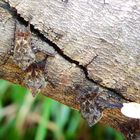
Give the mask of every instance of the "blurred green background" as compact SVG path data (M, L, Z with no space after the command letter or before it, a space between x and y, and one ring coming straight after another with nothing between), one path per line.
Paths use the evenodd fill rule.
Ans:
M44 96L40 94L35 98L32 97L31 93L23 87L16 85L11 84L3 80L0 80L0 140L124 140L123 136L108 126L102 126L98 124L89 129L86 123L81 117L79 112L72 109L62 104Z

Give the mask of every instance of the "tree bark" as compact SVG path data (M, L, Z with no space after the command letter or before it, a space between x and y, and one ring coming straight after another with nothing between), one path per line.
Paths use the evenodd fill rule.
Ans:
M46 87L42 89L41 93L46 96L50 97L60 102L78 110L80 109L80 104L76 97L79 96L79 89L99 88L98 92L106 96L108 102L119 103L127 102L129 101L140 102L140 46L139 48L140 40L140 22L139 18L140 10L140 2L131 0L130 1L124 0L110 0L105 3L103 1L89 0L71 0L63 2L60 0L39 0L27 0L29 1L21 0L0 0L0 64L1 62L0 71L0 78L18 84L25 86L24 80L26 77L26 72L20 69L13 61L11 56L4 64L8 57L7 51L12 47L14 39L15 25L16 20L20 21L19 27L24 28L23 26L30 20L32 32L32 44L36 46L44 52L56 53L55 57L49 57L47 60L45 69L48 75L46 75L48 82ZM126 132L127 139L134 139L140 129L137 124L140 124L139 120L132 120L123 116L118 109L106 109L100 122L103 123L108 124L121 131L125 134ZM136 122L134 126L132 122ZM131 129L130 133L127 132Z

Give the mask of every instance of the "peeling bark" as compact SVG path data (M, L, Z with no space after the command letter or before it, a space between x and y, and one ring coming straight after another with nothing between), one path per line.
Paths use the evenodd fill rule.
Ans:
M26 76L26 72L21 70L13 61L11 57L6 63L2 64L8 58L7 51L10 49L14 39L15 25L15 20L19 20L22 28L22 26L27 25L27 21L30 21L32 25L32 43L44 52L46 51L53 52L57 52L54 58L50 57L47 60L45 70L46 71L47 85L41 92L46 96L53 98L71 107L79 110L80 108L77 98L79 88L82 89L99 88L98 92L106 97L108 102L121 103L131 101L140 102L140 95L139 97L140 89L140 50L139 46L140 42L139 37L140 35L139 20L138 21L140 2L138 1L133 2L132 0L128 1L124 0L120 1L114 1L110 0L106 5L101 1L85 1L69 0L67 3L60 0L42 1L35 0L35 1L27 0L29 1L13 0L8 0L9 5L1 1L0 6L0 78L18 84L25 86L24 79ZM104 115L100 122L103 123L108 124L125 133L126 129L131 120L121 115L120 111L117 109L109 109L104 111ZM131 131L135 135L136 131ZM131 138L127 135L129 140Z

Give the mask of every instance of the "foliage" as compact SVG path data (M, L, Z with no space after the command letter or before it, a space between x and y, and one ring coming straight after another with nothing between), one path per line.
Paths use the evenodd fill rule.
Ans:
M35 98L33 98L29 91L24 88L17 85L12 85L6 81L0 80L0 140L12 140L10 139L19 140L25 140L23 139L30 140L32 139L37 140L47 140L45 139L52 140L123 140L123 136L109 127L102 127L99 125L95 125L93 128L89 128L86 123L81 117L78 111L73 110L68 107L57 102L53 100L43 96L40 94Z

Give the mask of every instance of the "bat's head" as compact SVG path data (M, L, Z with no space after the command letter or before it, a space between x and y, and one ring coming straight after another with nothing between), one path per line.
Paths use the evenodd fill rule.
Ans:
M30 31L26 32L23 32L19 30L17 30L15 35L16 39L16 41L20 41L21 39L22 42L27 41L29 42L31 38L31 32Z
M45 87L46 86L46 82L44 76L41 71L37 70L32 70L34 71L28 72L28 73L25 80L25 83L31 92L33 96L33 97L38 93L42 90L41 89Z

